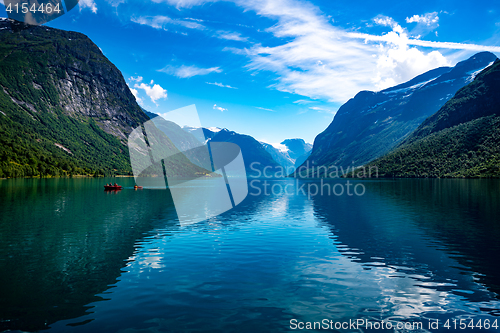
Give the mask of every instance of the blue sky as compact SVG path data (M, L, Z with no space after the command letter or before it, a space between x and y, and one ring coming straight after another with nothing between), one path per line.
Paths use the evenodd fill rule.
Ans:
M207 0L80 0L80 5L64 16L46 24L51 27L81 32L89 36L121 71L141 105L150 112L163 113L192 104L197 107L203 126L227 128L270 143L277 143L289 138L301 137L310 142L329 125L339 107L361 90L380 90L408 80L430 69L447 65L452 66L477 52L488 50L500 55L500 4L496 1L461 1L451 0L417 1L360 1L238 0L227 1ZM7 16L2 6L0 15Z

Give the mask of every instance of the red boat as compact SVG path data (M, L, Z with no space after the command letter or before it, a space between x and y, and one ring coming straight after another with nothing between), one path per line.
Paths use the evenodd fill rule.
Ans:
M112 185L114 186L105 185L104 188L107 191L117 190L121 190L122 188L122 186L118 186L118 185L116 186Z

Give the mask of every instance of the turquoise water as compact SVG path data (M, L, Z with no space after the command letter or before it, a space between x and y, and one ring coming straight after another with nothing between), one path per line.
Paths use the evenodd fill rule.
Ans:
M104 192L102 185L117 179L51 179L47 180L0 180L0 331L10 330L64 332L280 332L299 331L299 325L327 320L333 327L354 320L363 320L373 326L349 327L343 331L393 332L398 324L414 325L409 331L475 332L500 331L493 325L500 316L500 180L404 180L353 182L365 186L364 195L306 195L293 189L305 183L292 180L268 181L288 191L256 195L257 183L240 206L215 218L192 225L180 225L169 192L158 190L133 190L133 179L118 180L125 188L119 192ZM489 323L489 329L470 328L470 323L478 324ZM375 329L374 324L395 325L392 329ZM427 326L438 319L438 329ZM330 182L345 186L346 180ZM320 183L309 180L306 185ZM448 319L451 328L444 327Z

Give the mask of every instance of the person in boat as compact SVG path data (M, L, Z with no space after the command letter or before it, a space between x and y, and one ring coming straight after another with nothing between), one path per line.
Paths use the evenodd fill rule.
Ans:
M119 185L115 182L114 186L117 187Z

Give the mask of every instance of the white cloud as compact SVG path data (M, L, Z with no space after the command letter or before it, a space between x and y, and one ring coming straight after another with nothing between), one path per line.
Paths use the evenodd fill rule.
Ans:
M227 111L227 109L225 108L220 107L215 104L214 103L213 109L218 110L222 112Z
M375 24L383 26L388 26L393 27L397 25L397 23L391 18L386 16L380 15L376 17L372 20L376 23Z
M260 107L255 107L258 109L271 112L276 112L276 111L271 109Z
M126 3L126 0L106 0L110 5L114 7L118 7L120 4L125 3Z
M389 24L392 28L392 31L382 36L365 36L365 44L369 41L381 41L382 38L385 43L377 45L378 55L376 61L377 74L372 81L378 89L384 89L405 81L433 68L451 65L447 59L438 51L433 51L425 53L414 47L408 46L412 43L406 31L397 23L390 19L382 22L383 25ZM347 35L354 38L357 37L355 33ZM373 20L377 22L377 18Z
M141 105L143 105L143 101L138 95L138 90L133 88L130 88L130 90L134 96L137 102Z
M300 105L314 103L314 101L307 100L301 99L302 100L298 100L293 102L294 104L298 104Z
M402 82L438 65L448 64L444 57L440 58L434 54L430 56L415 48L411 49L405 46L405 36L400 36L404 31L392 18L380 16L374 19L375 23L392 27L399 39L396 43L388 43L380 48L380 43L367 43L351 36L345 31L335 27L318 9L310 4L291 0L273 1L264 1L252 0L241 4L255 10L258 14L275 19L279 22L267 30L280 38L286 38L287 42L277 46L269 47L258 45L239 53L246 53L250 60L248 68L253 71L270 71L277 74L277 82L271 86L279 90L298 94L315 99L324 99L334 102L344 102L361 90L383 89L391 82ZM413 64L414 59L419 61Z
M130 76L129 81L137 82L138 83L142 82L143 78L142 76L138 76L136 77L131 77Z
M438 49L468 50L469 51L481 51L500 52L500 46L492 46L472 44L459 43L447 42L440 42L428 41L416 39L410 39L407 34L403 32L400 36L404 41L406 45L410 45L426 47ZM356 38L365 40L365 42L372 41L378 41L387 43L391 43L400 38L393 34L394 31L381 36L359 33L346 33L346 37L347 36L351 38Z
M143 83L134 85L134 88L144 90L145 92L156 105L158 105L156 102L157 100L167 98L167 90L163 89L160 85L156 84L155 85L153 81L152 80L150 85ZM131 92L135 95L133 91Z
M154 0L152 1L157 3L164 2L165 2L171 5L174 5L177 9L186 8L190 8L194 6L202 5L202 4L211 2L215 2L218 0Z
M142 25L146 25L156 29L168 30L167 26L170 25L180 26L185 28L201 30L205 29L205 26L192 20L173 19L167 16L160 15L156 16L150 16L132 17L131 21Z
M305 3L288 0L275 2L263 1L249 1L262 7L257 13L279 20L277 24L267 30L277 37L287 37L287 42L275 47L256 46L247 51L251 61L248 67L255 71L267 70L276 73L278 82L272 85L276 89L315 98L326 99L333 102L344 102L361 90L377 90L406 81L426 71L439 66L451 65L450 61L438 50L423 50L416 47L449 48L497 51L499 47L446 43L438 43L410 38L407 32L391 18L380 16L374 19L375 23L391 27L392 31L382 36L367 35L360 41L358 33L351 33L333 26L326 16L321 14L317 8Z
M413 15L411 18L407 17L406 20L407 23L421 23L430 26L438 24L439 20L439 15L438 17L437 12L431 12L433 13L428 13L424 15L420 16L421 15Z
M258 45L252 48L248 52L251 61L248 68L254 71L271 71L277 74L278 82L272 85L279 90L294 93L316 99L325 99L338 102L344 102L360 90L374 88L373 83L366 79L377 75L372 69L376 67L372 55L377 52L376 46L365 44L356 40L346 38L343 31L332 26L328 19L319 13L318 9L308 4L294 1L280 1L280 3L266 2L262 9L258 9L259 14L268 16L277 19L278 23L267 30L277 37L286 38L289 42L273 47L265 47Z
M411 17L407 17L406 20L407 23L418 23L411 31L411 33L418 40L420 35L425 35L430 32L436 30L439 26L439 17L437 12L433 12L431 13L427 13L423 15L414 15ZM437 31L435 31L435 35L437 36Z
M364 34L345 30L334 25L331 19L322 13L319 8L307 2L295 0L231 0L248 12L254 11L257 15L273 20L275 24L265 30L275 37L272 46L256 44L249 48L224 47L224 50L249 57L247 68L255 74L264 71L275 73L276 81L270 87L283 91L306 96L312 99L319 99L342 103L353 97L359 90L371 90L382 89L408 80L426 71L439 66L452 65L450 58L455 55L448 51L446 58L441 50L484 51L500 52L500 47L468 44L428 41L413 37L416 28L410 33L392 18L385 16L378 16L372 20L375 24L391 28L387 33L380 35ZM427 32L438 25L439 19L437 13L429 13L421 16L412 16L407 19ZM193 0L163 0L180 8L200 5L213 1Z
M249 40L248 39L247 37L242 37L240 33L236 32L220 31L222 30L218 31L216 36L221 39L225 39L228 40L245 42Z
M221 83L215 82L206 82L206 84L213 85L225 88L235 89L239 89L238 88L230 86L231 85L225 85Z
M333 111L332 110L320 107L309 107L309 109L317 111L323 113L336 114L337 112L337 110Z
M94 1L95 0L81 0L79 1L80 9L81 10L85 8L89 8L93 13L97 13L97 7Z
M199 75L205 75L209 74L213 72L218 73L223 72L219 67L203 68L198 67L193 65L189 66L183 65L179 67L176 67L169 65L159 71L181 78L188 78Z

